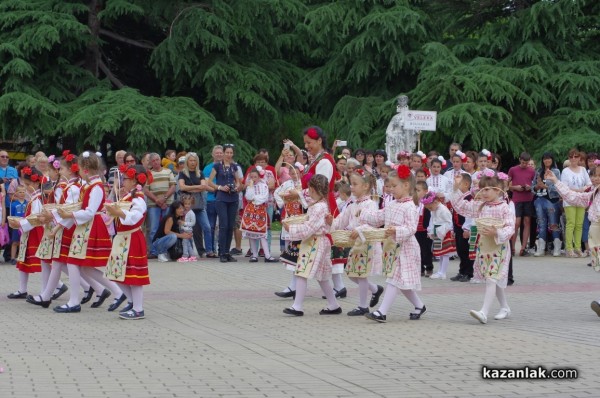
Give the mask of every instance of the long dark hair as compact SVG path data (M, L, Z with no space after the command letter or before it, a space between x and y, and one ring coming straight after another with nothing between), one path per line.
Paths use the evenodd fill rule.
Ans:
M544 159L552 159L552 163L548 170L550 170L554 168L558 168L556 164L556 162L553 155L549 152L545 152L542 156L540 167L538 170L539 175L543 178L544 178L545 170Z
M322 148L328 152L332 152L331 151L327 144L327 138L324 132L321 127L314 125L316 126L312 126L306 127L303 131L303 135L307 135L310 130L312 129L317 132L318 138L321 138L322 142Z

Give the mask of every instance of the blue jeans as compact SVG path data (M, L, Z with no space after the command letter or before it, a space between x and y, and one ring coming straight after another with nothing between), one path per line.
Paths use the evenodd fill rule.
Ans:
M216 201L216 207L218 215L219 225L219 255L221 256L229 254L235 223L239 205L238 201L230 202Z
M211 228L207 214L207 211L204 209L193 209L196 217L196 225L201 228L204 242L204 248L208 254L214 252L214 248L213 241L211 238ZM201 248L196 248L199 250Z
M270 225L272 224L274 213L274 206L270 204L267 208L267 212L269 219L269 227L267 231L267 242L269 250L270 252L272 235Z
M158 239L152 243L151 249L150 253L154 255L162 254L166 254L169 248L171 248L177 241L177 237L174 233L170 233L161 238Z
M582 242L587 243L589 239L589 233L590 223L588 215L588 211L586 210L585 214L584 219L582 234Z
M164 210L159 207L147 207L147 221L149 230L148 237L148 243L153 242L154 237L159 227L160 220L165 217L168 213L169 208L164 209Z
M211 229L211 234L210 234L213 251L214 253L216 250L215 234L217 221L217 216L216 201L207 201L206 207L206 211L208 219Z
M553 203L545 197L537 197L534 203L536 212L538 228L539 233L538 234L539 239L547 240L547 234L548 226L549 224L552 232L552 239L560 239L559 216L561 207L559 202Z
M191 257L193 254L193 239L182 239L183 253L183 257Z

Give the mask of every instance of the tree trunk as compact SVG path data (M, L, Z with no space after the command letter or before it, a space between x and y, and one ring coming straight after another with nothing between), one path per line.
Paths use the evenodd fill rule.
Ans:
M90 0L88 4L89 5L88 24L92 38L89 43L86 51L85 68L91 72L95 77L99 77L100 50L99 45L99 40L100 22L98 18L98 14L102 7L103 0Z

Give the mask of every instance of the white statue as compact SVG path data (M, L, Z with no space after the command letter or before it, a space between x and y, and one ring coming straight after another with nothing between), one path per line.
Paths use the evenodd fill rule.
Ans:
M403 95L397 98L397 114L393 116L386 130L386 145L385 147L388 159L394 162L396 161L396 155L400 150L404 150L413 153L417 150L418 132L415 130L409 130L404 128L404 119L405 115L408 110L408 97Z

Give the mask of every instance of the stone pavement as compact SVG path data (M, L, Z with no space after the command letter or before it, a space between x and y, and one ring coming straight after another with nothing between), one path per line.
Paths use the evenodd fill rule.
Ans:
M591 300L600 298L600 275L585 265L589 259L519 257L515 261L516 284L507 290L512 317L482 325L468 315L468 310L481 308L483 285L424 279L421 295L429 310L420 321L408 321L410 305L400 294L385 325L345 314L357 305L357 289L348 280L349 296L340 301L345 315L319 316L318 311L326 305L315 282L310 282L304 317L292 318L281 312L292 300L276 298L273 292L286 286L290 275L281 264L250 263L243 257L237 257L240 262L224 264L206 258L196 263L151 263L151 285L145 289L145 320L125 321L106 311L107 305L95 310L86 305L80 314L61 314L17 300L9 300L4 296L18 287L18 273L12 265L0 264L0 345L0 367L0 397L307 397L544 396L590 397L598 394L600 374L600 319L589 308ZM580 371L578 380L482 380L481 365L500 367L572 367ZM31 277L29 291L35 294L39 289L39 274ZM459 263L452 260L450 270L455 273ZM66 303L66 295L52 305ZM499 307L494 303L490 319Z

